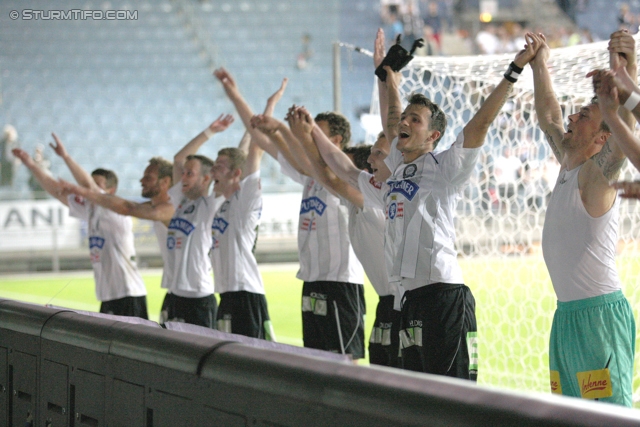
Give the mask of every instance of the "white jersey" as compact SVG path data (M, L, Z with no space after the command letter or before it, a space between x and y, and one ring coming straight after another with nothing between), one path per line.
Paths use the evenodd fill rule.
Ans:
M194 200L187 199L182 192L182 184L178 183L169 190L171 202L175 207L175 212L168 228L166 244L168 252L168 263L171 269L168 281L168 292L184 297L203 297L214 293L211 264L208 253L212 243L211 226L215 214L223 199L222 197L216 198L214 194Z
M434 283L463 283L462 273L458 263L455 242L454 212L462 190L473 170L481 148L468 149L463 147L464 136L462 131L451 147L436 154L430 152L409 163L404 163L402 154L397 148L397 137L392 143L389 156L384 161L393 173L387 182L388 187L385 210L386 215L385 254L391 282L401 282L404 290L410 290Z
M167 240L168 231L167 227L163 222L159 221L153 221L153 228L157 239L163 262L163 274L161 284L161 288L167 289L169 285L168 281L172 275L171 272L172 266L169 261L169 251L166 244Z
M110 301L127 297L146 296L146 289L137 267L131 218L114 212L85 200L81 197L70 195L68 198L69 212L71 216L87 221L88 225L89 246L96 287L96 298L101 302Z
M214 273L215 287L218 293L244 291L260 294L264 294L264 287L255 257L252 250L256 237L256 229L258 225L262 209L262 196L260 182L260 172L258 171L242 179L240 183L240 189L222 204L214 218L212 226L212 233L213 243L210 254Z
M619 198L617 198L611 209L601 217L595 218L588 214L581 199L578 183L579 166L570 171L562 170L550 199L544 222L542 244L543 254L558 300L564 302L588 298L614 292L621 288L615 261L619 213Z
M347 201L349 209L349 235L354 251L362 265L367 276L379 296L395 295L389 282L384 256L384 227L385 217L383 209L366 206L362 209ZM359 176L359 187L372 186L380 188L380 184L376 183L370 173L362 171Z
M297 274L297 278L306 282L325 281L344 282L361 284L365 281L362 266L355 255L350 242L348 230L348 210L343 200L332 194L319 183L314 180L299 173L289 164L280 152L277 158L283 173L304 186L301 205L298 228L298 242L300 269Z

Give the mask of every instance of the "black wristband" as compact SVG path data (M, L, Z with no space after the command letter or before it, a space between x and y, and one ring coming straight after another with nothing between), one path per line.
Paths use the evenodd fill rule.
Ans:
M504 75L505 79L512 83L516 83L519 77L523 70L523 68L518 66L512 61Z

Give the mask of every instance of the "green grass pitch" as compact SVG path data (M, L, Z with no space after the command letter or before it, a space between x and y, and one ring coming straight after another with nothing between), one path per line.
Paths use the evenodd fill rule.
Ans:
M479 336L479 384L548 393L548 338L556 301L546 268L541 256L476 259L460 259L466 283L473 291L476 301ZM99 305L95 298L92 272L64 272L59 274L48 273L17 276L5 276L0 279L0 298L93 311L98 311ZM302 335L300 307L301 283L295 276L298 266L294 264L261 265L270 314L278 342L302 346ZM638 319L640 292L635 290L640 272L639 257L619 257L618 263L625 290ZM165 291L160 288L161 271L142 271L148 294L148 308L151 320L157 320ZM367 342L373 324L378 298L368 280L364 285L367 308L365 331ZM640 378L637 368L634 380L634 391L640 387Z

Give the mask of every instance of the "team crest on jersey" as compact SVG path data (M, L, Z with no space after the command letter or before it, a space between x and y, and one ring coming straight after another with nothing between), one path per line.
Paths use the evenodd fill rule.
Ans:
M195 226L185 219L181 218L172 218L169 225L168 230L177 230L182 232L186 235L189 235L195 228Z
M302 200L301 205L300 215L302 215L312 211L316 212L318 215L322 216L326 208L326 204L322 200L315 196Z
M224 220L225 219L219 217L215 217L213 222L212 229L220 231L221 234L224 234L225 231L228 226L228 222Z
M304 217L300 223L300 229L304 231L315 231L316 229L316 218Z
M184 212L184 214L189 214L193 213L195 209L195 205L192 205L188 207Z
M167 241L167 247L169 250L173 250L175 248L176 244L176 240L174 236L168 236Z
M417 193L419 189L419 186L413 182L408 180L402 180L400 181L388 181L387 183L390 187L388 195L389 194L397 193L403 195L407 200L411 201Z
M403 178L405 179L413 177L416 174L417 170L417 166L414 164L409 164L404 168L403 173Z
M380 182L375 181L374 177L372 176L369 181L370 184L375 188L379 190L382 188L382 183Z
M90 249L94 248L103 249L105 243L105 239L101 237L95 236L90 236L89 239L89 247Z
M387 217L392 220L396 218L402 218L404 215L404 206L403 208L404 203L402 202L397 202L393 201L388 207L387 213Z

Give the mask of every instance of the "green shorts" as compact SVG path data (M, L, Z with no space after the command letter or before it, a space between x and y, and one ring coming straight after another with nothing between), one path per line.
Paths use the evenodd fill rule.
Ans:
M558 302L551 330L549 360L552 393L598 400L632 407L632 387L635 341L635 323L631 307L621 290L612 293L586 299L567 302Z

